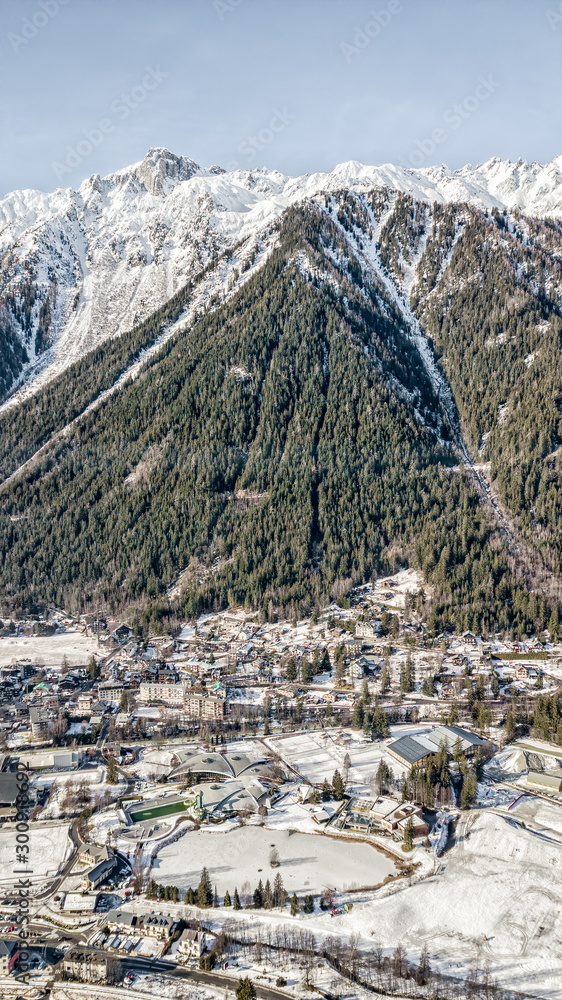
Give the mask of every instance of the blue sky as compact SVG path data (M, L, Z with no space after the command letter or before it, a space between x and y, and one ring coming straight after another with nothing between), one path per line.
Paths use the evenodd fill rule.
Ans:
M166 146L205 165L267 166L294 174L329 168L349 158L369 163L399 162L422 166L444 162L452 168L492 157L549 160L561 151L561 69L562 21L557 0L171 0L5 0L0 5L0 191L31 187L47 190L78 183L93 172L104 174L142 158L149 146Z

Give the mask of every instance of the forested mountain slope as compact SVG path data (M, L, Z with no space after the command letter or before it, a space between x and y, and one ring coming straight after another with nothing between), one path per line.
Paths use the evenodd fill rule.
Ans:
M525 538L539 548L549 566L558 575L561 570L562 510L560 445L562 441L562 225L499 214L489 217L471 213L455 244L446 273L427 296L417 301L417 312L424 327L432 337L453 390L465 433L473 453L491 464L491 475L505 504Z
M128 333L97 347L28 399L0 415L0 591L5 608L45 601L85 608L93 598L115 608L177 594L185 609L244 601L273 613L278 606L290 613L399 565L415 562L435 588L434 624L528 629L548 622L551 607L541 594L529 596L529 579L514 573L514 561L490 506L483 507L471 469L473 457L488 462L514 530L559 573L559 427L561 263L560 224L501 211L486 212L467 204L428 204L387 187L325 191L288 210L250 245L246 240L210 260L169 302Z
M394 290L411 327L430 335L443 379L438 391L451 422L460 456L466 464L480 463L478 478L490 481L497 490L507 516L501 520L513 542L511 554L531 589L539 590L548 582L547 592L558 601L562 596L560 577L562 529L560 445L562 441L562 224L551 220L528 219L517 212L482 212L469 205L428 205L386 190L374 193L370 201L347 192L337 221L354 246ZM450 390L454 399L453 410L448 404Z
M460 623L474 624L482 615L505 626L513 618L506 596L519 608L520 586L514 582L469 480L452 468L457 462L447 418L411 330L383 282L342 235L347 201L326 196L284 215L276 250L231 300L174 335L143 367L140 374L50 444L34 464L4 487L0 495L0 584L5 605L42 600L85 607L92 596L115 607L162 597L181 575L181 600L190 611L199 603L248 601L270 610L279 605L290 611L408 560L418 562L442 595L437 614L460 614ZM72 392L75 374L71 368L59 384L60 401ZM21 409L37 404L41 394Z

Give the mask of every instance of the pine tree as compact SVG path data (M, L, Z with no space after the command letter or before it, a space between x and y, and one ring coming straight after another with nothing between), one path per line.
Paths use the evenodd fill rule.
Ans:
M549 621L548 626L548 630L552 643L556 643L558 641L559 629L559 624L558 607L555 605L552 611Z
M266 909L271 909L273 906L273 897L271 885L269 879L267 879L265 884L263 896L263 907Z
M408 653L405 665L403 664L400 671L400 690L405 693L412 691L414 687L413 664L411 653Z
M230 895L228 889L227 891L226 889L224 898L224 902L223 904L225 908L231 906L231 900Z
M264 892L262 880L260 878L258 885L254 891L253 898L254 908L258 909L263 907L264 903Z
M351 723L352 728L361 729L363 724L364 714L364 709L363 704L361 698L355 702L352 714Z
M443 741L440 743L440 749L437 758L437 764L440 784L444 787L448 787L450 784L450 777L448 753Z
M458 706L454 701L451 705L448 716L447 721L448 725L456 725L459 721L459 717Z
M387 716L384 710L377 704L373 715L372 728L373 734L383 738L387 737L389 734L389 730Z
M236 1000L255 1000L256 992L252 981L247 976L246 978L242 978L238 981L235 992Z
M413 848L413 844L415 829L413 819L411 815L407 819L404 830L404 840L403 842L405 851L411 851Z
M219 905L219 899L216 884L214 888L213 901L213 905L216 909Z
M195 894L193 888L189 887L185 895L185 902L189 905L195 905Z
M236 910L240 910L242 908L237 888L235 886L233 901L233 908L236 912Z
M305 896L303 909L305 913L309 914L314 912L314 900L312 894L308 894Z
M113 757L109 757L107 761L106 776L106 780L108 784L112 784L114 785L118 783L118 779L115 760Z
M285 672L287 680L292 682L296 680L297 674L297 667L294 658L290 658L286 665Z
M344 798L344 794L345 790L343 780L338 770L337 769L334 773L332 780L332 785L334 798L336 801L340 801Z
M202 873L196 896L197 906L205 908L213 905L214 896L213 889L208 872L207 868L204 866Z
M330 786L326 778L325 778L323 782L322 789L322 801L330 801L332 796L332 791Z
M389 666L385 663L381 672L380 681L380 688L381 694L387 693L390 688L391 682L391 675L390 671Z
M454 742L453 751L453 760L458 764L460 764L463 754L461 741L459 736Z
M273 902L275 907L284 907L286 903L287 895L280 872L278 872L275 877L273 888Z
M296 894L294 893L291 899L290 911L292 916L296 916L300 910L299 903Z
M475 773L473 771L469 771L464 779L461 794L461 808L466 809L470 808L475 803L477 796L477 781Z

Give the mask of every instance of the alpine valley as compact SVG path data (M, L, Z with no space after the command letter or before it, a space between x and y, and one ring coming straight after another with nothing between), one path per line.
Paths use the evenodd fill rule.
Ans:
M382 573L415 565L432 589L431 628L532 631L557 619L562 591L562 156L545 165L493 160L477 167L408 169L342 163L330 173L291 178L270 170L207 170L164 149L151 149L143 161L104 178L93 175L78 190L16 191L0 201L0 607L8 614L48 603L80 610L150 606L156 617L244 603L267 614L298 614Z

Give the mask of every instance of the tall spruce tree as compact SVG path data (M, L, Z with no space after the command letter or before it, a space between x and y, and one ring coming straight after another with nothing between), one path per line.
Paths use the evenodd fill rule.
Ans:
M213 889L207 868L205 866L202 871L200 882L197 889L196 898L197 906L205 908L213 905L214 897Z
M336 769L333 776L332 781L333 794L336 801L340 801L344 798L344 794L345 790L343 780L340 772Z

